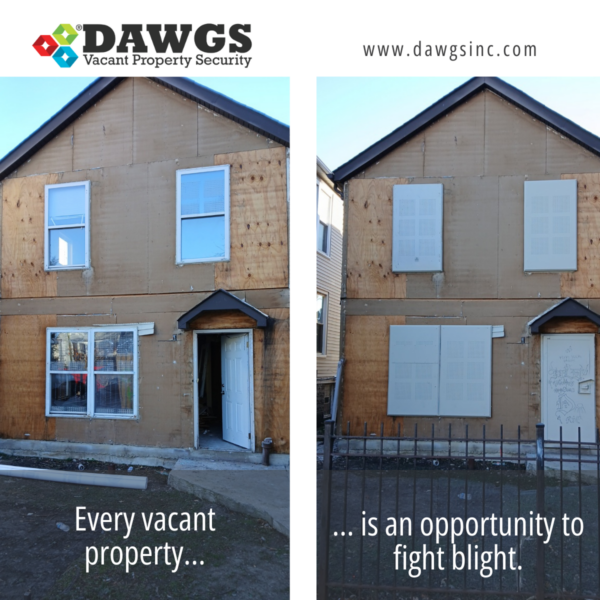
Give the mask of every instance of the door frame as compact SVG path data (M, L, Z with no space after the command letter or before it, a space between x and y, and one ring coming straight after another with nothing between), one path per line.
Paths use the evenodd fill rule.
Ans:
M548 416L547 381L545 376L548 358L545 341L551 337L558 337L562 336L566 337L573 336L587 337L592 339L593 358L592 365L594 372L594 393L593 397L594 401L594 423L595 421L594 432L598 426L596 412L597 412L596 403L597 403L596 396L597 393L596 388L596 344L595 333L572 333L567 332L563 333L553 333L541 334L540 353L540 366L541 370L540 375L540 409L541 423L548 424ZM546 437L549 435L546 432Z
M249 451L256 452L255 435L254 402L253 343L253 329L205 329L203 330L193 330L193 376L194 408L193 412L194 420L194 448L198 450L199 444L199 424L198 420L199 404L198 388L197 381L199 376L198 371L198 334L208 335L235 334L248 334L249 346L248 344L249 402L251 434Z

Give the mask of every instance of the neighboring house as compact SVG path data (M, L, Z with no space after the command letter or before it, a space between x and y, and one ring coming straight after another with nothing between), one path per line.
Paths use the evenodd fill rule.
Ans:
M600 139L497 78L474 78L339 168L331 176L343 189L345 215L342 302L342 346L345 359L343 393L338 421L360 435L366 421L372 434L383 423L386 434L419 432L447 436L450 423L455 435L464 435L466 423L471 425L471 435L481 436L483 424L489 437L508 436L515 438L520 424L522 438L535 438L535 423L544 421L548 438L557 439L563 426L563 439L576 440L580 426L583 441L594 441L598 423L595 381L600 301Z
M342 247L343 204L339 194L328 177L329 169L317 158L317 319L317 414L319 420L330 411L336 379L339 356L340 314Z
M260 449L263 438L272 437L275 452L289 453L289 348L288 169L289 127L185 78L99 78L0 162L1 220L0 373L0 437L16 439L41 440L179 448L204 448L212 437L224 449Z

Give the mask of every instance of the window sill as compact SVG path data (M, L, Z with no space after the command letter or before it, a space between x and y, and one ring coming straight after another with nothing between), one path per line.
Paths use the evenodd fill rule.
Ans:
M221 257L223 258L216 257L218 258L195 259L191 259L179 261L176 261L176 266L180 267L184 266L188 264L198 264L211 263L226 262L230 262L230 257Z
M137 420L139 419L138 415L95 415L91 416L86 414L64 413L47 413L45 417L54 418L69 418L78 419L101 420L111 419L114 420Z
M317 254L327 258L331 258L330 253L326 253L322 251L317 249Z
M77 266L55 267L48 267L44 269L47 272L60 271L83 270L90 269L92 265L86 265L88 266L83 265L85 266Z

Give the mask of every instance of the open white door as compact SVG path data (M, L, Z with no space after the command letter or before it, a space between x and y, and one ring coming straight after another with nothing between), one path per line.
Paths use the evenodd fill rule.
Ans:
M222 381L223 388L222 407L223 440L245 448L250 448L251 442L250 399L249 348L249 337L247 333L240 334L225 334L221 335Z
M561 425L563 441L578 441L578 428L581 428L581 442L595 442L596 438L595 366L594 334L555 334L542 336L542 419L546 426L546 439L559 440Z

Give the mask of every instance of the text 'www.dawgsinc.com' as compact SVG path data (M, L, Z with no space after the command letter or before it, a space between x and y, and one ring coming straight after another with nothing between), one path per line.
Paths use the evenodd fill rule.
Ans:
M508 57L533 58L537 56L537 49L535 45L523 44L488 45L471 43L454 45L442 44L426 44L420 41L412 46L404 45L363 45L364 57L396 57L407 58L412 57L423 58L445 58L455 62L458 58L476 57Z

